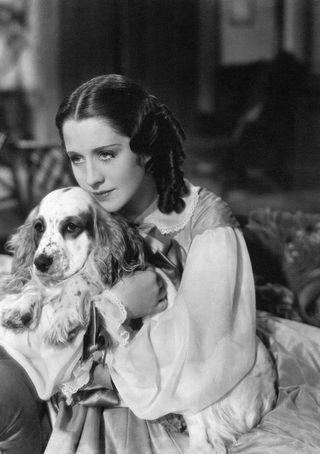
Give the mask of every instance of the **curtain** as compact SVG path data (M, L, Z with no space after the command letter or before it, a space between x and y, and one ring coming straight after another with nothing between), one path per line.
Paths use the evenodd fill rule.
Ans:
M103 73L117 72L127 75L160 97L176 114L184 122L188 122L194 108L196 80L197 24L197 0L59 0L59 31L59 69L61 90L64 95L87 79Z

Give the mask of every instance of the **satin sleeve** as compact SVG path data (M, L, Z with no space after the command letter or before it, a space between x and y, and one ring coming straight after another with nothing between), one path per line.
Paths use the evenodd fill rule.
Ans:
M108 363L112 378L125 404L139 417L145 419L155 419L171 412L188 415L195 414L220 399L240 381L253 365L255 354L255 296L252 269L245 242L240 231L231 227L218 227L211 230L206 230L195 237L189 250L180 287L177 292L168 284L169 308L158 316L146 319L142 328L133 340L126 346L121 346L108 354Z

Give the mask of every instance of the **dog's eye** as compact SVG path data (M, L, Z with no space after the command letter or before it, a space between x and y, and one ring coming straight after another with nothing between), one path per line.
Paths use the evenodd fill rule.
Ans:
M39 221L34 224L34 228L37 232L42 233L44 232L45 228L42 222Z
M73 223L68 223L65 227L65 231L69 233L73 233L78 229L80 228L75 224Z

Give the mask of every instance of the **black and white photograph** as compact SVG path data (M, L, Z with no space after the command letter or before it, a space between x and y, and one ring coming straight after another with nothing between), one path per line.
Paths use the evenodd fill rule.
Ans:
M0 0L0 454L320 454L320 0Z

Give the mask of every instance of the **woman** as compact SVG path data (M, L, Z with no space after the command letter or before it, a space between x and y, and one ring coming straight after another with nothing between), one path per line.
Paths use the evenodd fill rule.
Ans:
M135 415L126 408L101 409L93 408L79 410L79 406L61 411L47 451L51 453L65 445L69 428L73 434L69 438L70 452L143 453L173 453L184 452L188 438L166 430L163 424L153 421L173 411L177 413L197 412L217 401L236 385L251 369L255 356L255 309L254 286L250 262L244 240L229 209L218 197L206 190L194 186L184 179L181 168L184 158L182 145L184 134L179 124L172 114L160 101L121 75L108 75L95 78L80 86L61 105L57 113L56 122L66 152L70 159L74 175L79 185L93 195L106 211L120 213L140 226L145 235L146 224L160 242L173 239L178 243L184 270L174 306L168 311L164 322L160 324L155 338L137 336L133 350L126 359L134 369L138 357L144 362L147 372L136 384L130 383L130 375L114 379L120 395L134 410ZM130 317L136 318L151 311L162 297L154 272L148 271L122 280L104 297L121 301ZM116 362L109 366L116 372L118 366ZM102 439L97 427L105 433ZM138 393L132 398L133 391L133 386Z

